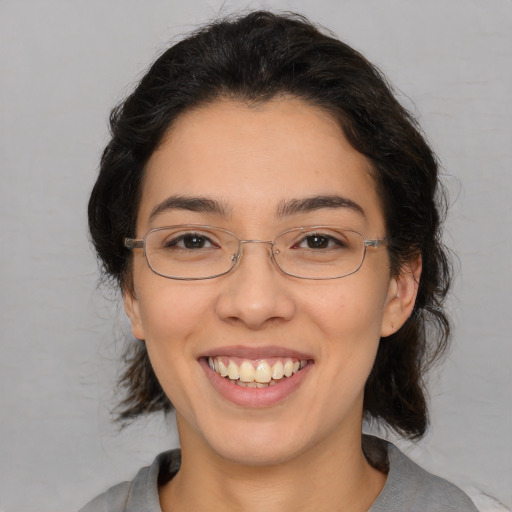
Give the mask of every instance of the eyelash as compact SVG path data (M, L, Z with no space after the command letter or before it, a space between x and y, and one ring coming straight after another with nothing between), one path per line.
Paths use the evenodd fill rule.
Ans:
M219 247L219 245L213 243L210 238L202 234L198 233L191 232L189 233L184 233L165 242L164 245L166 248L176 247L180 249L187 249L192 250L192 248L186 246L185 239L191 239L196 238L208 243L213 247ZM183 242L183 246L179 246L180 242ZM199 247L200 250L205 247Z
M319 239L323 239L327 240L327 247L320 247L320 249L331 249L333 248L331 244L332 242L336 246L341 247L345 247L346 245L344 242L330 235L322 233L311 233L304 237L297 243L294 244L292 248L297 247L301 248L301 244L305 242L309 242L310 240L315 238ZM313 248L309 246L305 248L315 250L319 248Z

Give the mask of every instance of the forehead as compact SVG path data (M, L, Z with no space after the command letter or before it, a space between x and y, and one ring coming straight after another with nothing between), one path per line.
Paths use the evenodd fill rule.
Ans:
M361 206L372 222L380 221L382 217L375 185L367 159L348 143L338 122L327 112L295 98L281 98L253 106L239 101L222 100L187 112L177 119L147 164L137 225L144 229L155 207L170 196L195 197L207 197L226 205L225 211L236 216L249 215L253 217L276 215L285 203L306 197L339 195Z

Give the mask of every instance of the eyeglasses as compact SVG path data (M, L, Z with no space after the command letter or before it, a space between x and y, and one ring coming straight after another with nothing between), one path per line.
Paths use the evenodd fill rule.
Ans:
M257 240L241 240L235 234L221 228L204 225L187 224L152 229L141 239L125 238L124 243L125 247L132 250L142 248L148 264L152 271L165 278L181 280L198 280L215 278L230 272L241 259L244 245L249 243L270 244L271 256L278 268L287 275L303 279L322 280L342 278L358 271L362 264L368 247L377 248L385 244L385 239L366 240L362 234L354 230L332 226L315 226L294 228L281 233L273 241Z

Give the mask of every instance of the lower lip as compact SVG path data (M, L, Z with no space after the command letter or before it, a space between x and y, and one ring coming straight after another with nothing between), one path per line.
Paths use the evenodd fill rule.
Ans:
M246 407L257 408L269 407L278 403L289 397L300 385L313 365L310 361L306 366L291 377L281 379L275 385L264 388L250 388L234 384L227 379L222 377L209 367L207 360L202 357L199 361L211 383L218 393L227 400L237 405Z

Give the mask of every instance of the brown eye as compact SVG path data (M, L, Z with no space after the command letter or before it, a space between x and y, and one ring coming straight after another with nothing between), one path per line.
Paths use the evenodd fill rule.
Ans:
M184 237L183 238L183 245L188 249L199 249L204 247L208 240L204 237L195 235L188 235Z
M299 241L295 244L294 248L301 249L309 249L316 250L329 249L342 248L346 245L343 242L329 235L318 233L314 233L308 235L304 237Z
M318 235L314 235L308 236L306 239L307 247L311 249L324 249L328 247L329 245L330 240L327 236Z
M174 248L194 250L215 247L215 246L208 237L199 234L191 233L187 233L173 238L166 242L165 246L169 248Z

